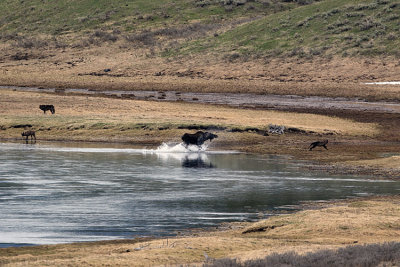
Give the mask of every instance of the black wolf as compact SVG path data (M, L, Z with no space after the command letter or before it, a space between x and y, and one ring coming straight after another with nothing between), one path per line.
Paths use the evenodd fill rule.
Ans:
M46 111L51 111L52 114L56 113L55 112L55 110L54 105L40 105L39 108L46 113Z
M35 131L31 130L29 130L21 133L22 137L26 136L24 137L26 137L26 141L27 141L29 136L30 136L32 141L33 137L36 141Z
M314 148L318 146L322 146L323 147L327 150L328 150L327 146L326 146L328 142L328 140L323 140L325 141L319 141L311 143L309 149L310 151Z

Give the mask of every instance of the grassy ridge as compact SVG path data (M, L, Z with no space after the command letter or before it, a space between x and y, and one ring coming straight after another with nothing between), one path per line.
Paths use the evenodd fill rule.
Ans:
M243 1L239 4L234 1L167 0L168 1L154 0L150 1L144 0L117 0L113 1L99 0L63 0L59 1L41 0L18 1L14 0L5 0L1 2L0 17L0 33L32 33L36 34L43 33L49 34L82 33L86 31L100 28L107 29L118 29L125 32L130 32L143 29L157 28L167 25L183 24L200 21L211 22L218 20L231 19L275 12L296 6L296 4L277 1L268 4L264 1L260 0Z
M283 55L305 57L325 54L344 55L375 55L386 54L400 56L398 49L400 42L400 2L385 0L359 0L355 1L334 0L319 2L309 5L267 16L253 22L240 26L217 37L201 42L193 42L181 50L187 52L202 50L206 47L211 51L226 52L233 51L240 55L267 55L272 56Z
M23 1L3 0L0 12L0 41L19 41L17 46L24 48L41 47L52 44L50 40L62 40L62 45L58 42L56 46L84 47L90 45L101 45L107 42L126 41L142 47L157 48L156 52L166 56L209 52L224 56L226 60L234 61L238 59L249 60L263 56L274 57L281 56L298 57L329 56L336 55L345 56L364 55L368 56L387 55L400 56L398 49L400 42L400 2L396 0L357 0L353 1L337 0L306 1L268 0L178 0L174 1L120 0L111 1L99 0L64 0L60 1L40 0ZM22 40L21 36L37 39ZM77 45L77 40L88 39ZM42 42L36 38L47 39Z
M78 1L74 0L54 1L42 1L38 0L26 1L7 0L2 4L3 8L0 11L1 21L3 26L1 28L2 32L36 33L57 34L72 32L78 32L104 26L108 21L112 25L120 23L121 18L128 18L135 15L135 10L145 13L164 8L161 1L147 1L141 0L133 2L121 0L111 1L100 0L96 1L92 0Z

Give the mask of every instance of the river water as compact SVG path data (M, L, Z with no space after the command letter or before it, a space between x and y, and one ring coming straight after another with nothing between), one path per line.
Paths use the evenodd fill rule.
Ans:
M361 177L330 176L313 172L304 172L301 163L283 157L251 155L227 151L207 151L205 146L199 152L197 148L187 149L178 144L164 144L156 149L93 146L74 144L34 144L0 143L0 247L40 244L47 244L127 238L138 236L160 236L173 235L184 229L215 226L225 221L249 221L268 217L272 213L278 213L302 201L339 199L358 196L381 194L399 194L400 182L368 179Z

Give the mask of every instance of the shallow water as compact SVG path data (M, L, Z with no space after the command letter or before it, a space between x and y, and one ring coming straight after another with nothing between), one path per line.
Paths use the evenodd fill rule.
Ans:
M207 147L187 149L181 145L163 145L156 149L138 149L115 147L92 147L73 145L1 143L0 148L0 228L0 247L28 244L45 244L125 238L137 236L153 236L172 235L181 230L191 228L216 226L225 221L248 221L267 217L271 213L286 209L304 200L325 200L377 194L399 194L400 182L365 179L361 177L345 177L303 172L301 162L295 162L282 157L268 157L243 154L230 151L207 151Z

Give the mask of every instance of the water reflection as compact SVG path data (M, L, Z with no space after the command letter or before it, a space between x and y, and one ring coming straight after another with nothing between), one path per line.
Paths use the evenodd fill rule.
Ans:
M207 156L208 155L203 154L195 153L197 154L192 154L186 155L182 161L182 167L189 168L215 168L215 167L210 161Z
M89 147L43 145L39 143L31 145L15 144L0 144L0 208L2 215L0 219L0 244L23 243L42 244L122 238L131 237L135 235L168 235L184 228L213 226L223 221L256 220L260 211L268 216L268 212L306 200L320 200L337 199L362 195L399 193L400 183L392 181L365 180L359 177L321 175L317 173L305 173L301 167L302 162L294 162L282 157L265 157L234 153L227 151L179 151L179 145L167 146L162 149L150 149L119 147L105 148L93 145Z

